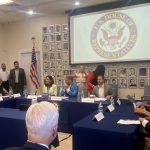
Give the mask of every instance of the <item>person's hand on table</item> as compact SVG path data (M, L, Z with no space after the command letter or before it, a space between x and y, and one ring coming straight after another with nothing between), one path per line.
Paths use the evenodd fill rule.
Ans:
M108 100L111 98L110 94L109 96L108 94L105 98Z
M141 124L142 124L142 123L144 120L145 119L140 117L139 120Z

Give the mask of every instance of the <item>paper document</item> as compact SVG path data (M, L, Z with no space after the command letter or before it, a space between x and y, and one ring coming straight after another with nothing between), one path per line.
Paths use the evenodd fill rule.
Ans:
M121 124L129 125L132 124L140 124L140 121L138 120L131 120L129 119L125 120L121 119L116 123Z
M3 97L1 95L0 97L0 101L3 101Z
M80 101L90 103L94 103L94 98L82 98L82 100Z
M21 97L20 93L12 95L15 97L13 98Z
M70 97L57 96L51 96L51 100L56 101L61 101L62 99L66 99L65 100L69 98Z
M106 101L108 99L104 98L94 98L95 101Z

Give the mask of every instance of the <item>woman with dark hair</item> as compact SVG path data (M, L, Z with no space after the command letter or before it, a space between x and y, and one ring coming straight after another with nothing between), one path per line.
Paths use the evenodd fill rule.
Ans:
M52 76L48 75L48 77L47 75L44 81L43 93L51 93L49 94L53 95L57 96L57 85L54 84L54 80Z
M93 88L96 84L97 86L97 76L99 75L103 75L103 77L105 73L105 69L104 65L98 65L95 70L95 71L92 72L87 75L86 84L87 82L87 90L90 94L93 92Z

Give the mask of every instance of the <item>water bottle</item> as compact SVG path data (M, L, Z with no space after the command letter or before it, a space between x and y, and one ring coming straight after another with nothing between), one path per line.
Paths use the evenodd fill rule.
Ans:
M24 98L27 98L28 94L27 96L27 90L25 88L23 95L24 93Z
M14 97L12 96L13 94L12 90L9 90L9 98L10 98Z
M63 96L61 95L62 89L62 87L60 87L59 92L59 96Z
M113 106L115 105L114 100L114 99L115 98L111 97L110 101Z
M82 89L81 94L81 99L84 98L84 91Z
M48 92L48 100L51 100L51 94L52 93Z
M78 91L77 100L79 103L81 100L81 93L82 92Z
M103 112L103 105L101 101L100 102L98 106L98 112L104 113Z

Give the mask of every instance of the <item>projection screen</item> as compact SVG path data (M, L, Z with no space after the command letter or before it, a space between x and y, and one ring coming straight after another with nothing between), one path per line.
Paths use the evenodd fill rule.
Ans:
M135 61L139 61L150 60L150 37L149 39L150 33L150 3L146 3L148 4L143 4L126 7L104 11L94 12L85 14L70 16L70 48L71 64L89 63L110 62L116 62Z

